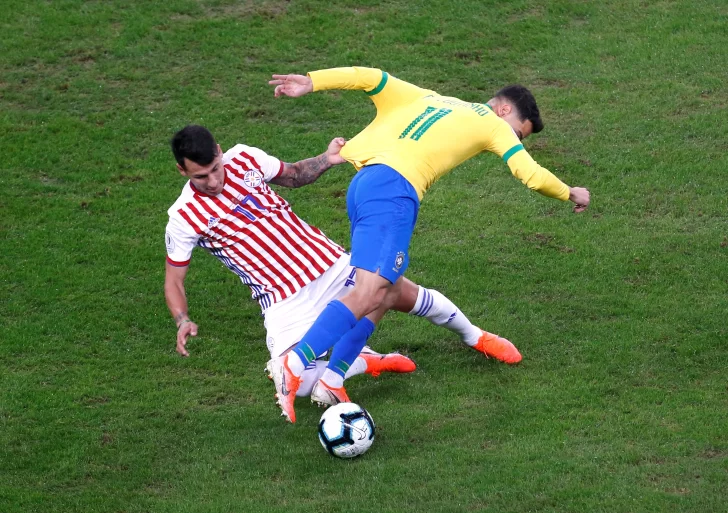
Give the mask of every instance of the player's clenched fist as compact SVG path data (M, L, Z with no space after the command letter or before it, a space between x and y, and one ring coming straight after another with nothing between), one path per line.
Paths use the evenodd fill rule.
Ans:
M588 189L581 187L569 187L569 200L575 203L573 210L576 214L584 211L589 206L590 202L590 193Z

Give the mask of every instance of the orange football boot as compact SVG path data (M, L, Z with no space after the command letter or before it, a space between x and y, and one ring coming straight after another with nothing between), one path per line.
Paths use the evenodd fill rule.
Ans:
M322 379L319 379L312 389L311 396L311 402L323 407L333 406L342 402L351 402L343 386L338 388L329 387Z
M364 359L367 365L366 373L371 375L376 378L383 372L406 373L413 372L416 368L416 364L409 358L398 353L381 354L375 353L363 352L358 356Z
M300 386L302 380L291 372L287 364L288 354L283 356L271 359L268 363L266 367L269 373L269 378L273 380L276 390L276 402L280 407L282 411L282 415L291 423L295 423L296 419L295 415L294 404L296 393Z
M482 334L477 343L473 348L482 353L487 357L492 357L508 364L514 364L518 363L522 360L522 356L516 347L508 340L486 331L481 330Z

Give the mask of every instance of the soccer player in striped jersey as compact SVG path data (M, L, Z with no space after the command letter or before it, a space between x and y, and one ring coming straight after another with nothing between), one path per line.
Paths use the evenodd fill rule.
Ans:
M280 357L299 341L329 302L341 297L354 286L356 277L347 253L318 229L308 224L296 215L285 200L269 187L268 183L291 187L298 187L311 183L332 166L344 162L339 152L345 141L340 138L333 139L325 153L293 164L283 162L259 149L239 144L224 153L206 127L188 126L178 132L171 141L180 174L189 179L178 199L168 211L169 221L166 230L167 255L165 285L166 302L177 325L177 352L188 357L187 343L190 336L196 336L198 327L189 317L184 283L194 246L201 247L216 257L248 286L264 314L268 348L272 357ZM393 309L423 317L458 334L463 342L490 356L496 356L494 349L505 340L475 327L451 301L437 291L425 289L405 279L402 295ZM381 355L365 348L359 352L344 373L347 377L365 372L374 376L386 371L411 372L416 367L410 359L396 353ZM301 384L296 393L300 396L310 395L312 388L326 369L326 363L313 357L302 374ZM326 404L336 403L340 398L324 390L314 400ZM360 347L364 346L370 333L353 332L347 335Z
M347 209L351 224L351 263L356 269L356 284L352 291L339 301L332 301L295 348L274 363L277 375L282 377L276 384L280 394L280 381L293 383L320 348L334 345L328 369L314 388L343 389L343 370L359 352L357 345L347 345L349 331L371 329L372 312L380 312L396 301L403 284L402 277L408 265L408 249L421 201L427 189L439 178L467 159L485 151L497 154L526 186L552 198L576 203L575 212L584 211L591 199L586 188L568 186L532 159L520 142L530 134L542 130L543 124L533 95L523 86L510 86L503 89L485 103L469 102L439 94L393 77L379 69L356 67L317 70L304 75L274 75L269 83L275 86L274 96L299 97L315 91L335 89L361 90L371 99L377 110L375 119L342 149L341 155L358 170L347 191ZM290 418L294 415L293 402L296 395L290 394L280 403L285 415ZM503 345L502 359L521 358L514 346Z

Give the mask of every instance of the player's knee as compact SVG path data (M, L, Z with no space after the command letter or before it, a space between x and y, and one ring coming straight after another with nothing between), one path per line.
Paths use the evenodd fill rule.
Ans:
M373 293L362 297L362 301L368 313L377 309L382 306L387 296L387 291L384 289L380 289Z
M355 290L350 294L350 298L354 304L359 308L357 309L365 315L379 308L385 300L387 296L387 288L383 288L372 291L366 290Z

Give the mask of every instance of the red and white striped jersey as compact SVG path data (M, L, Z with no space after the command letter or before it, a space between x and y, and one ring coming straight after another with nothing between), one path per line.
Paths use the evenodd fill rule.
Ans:
M248 286L263 310L292 295L325 272L344 252L340 246L329 239L317 228L307 224L294 213L288 203L268 186L267 182L278 176L283 170L283 162L259 149L240 144L224 153L225 182L222 192L213 197L199 191L189 182L185 185L179 198L168 211L169 221L166 230L167 261L173 266L185 266L189 264L194 245L200 246L216 257Z

